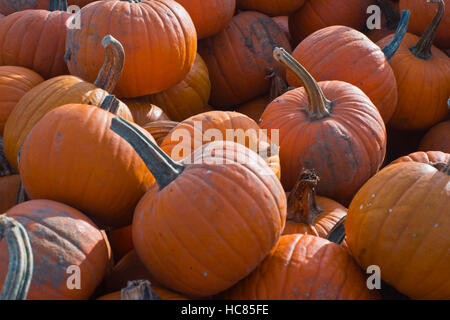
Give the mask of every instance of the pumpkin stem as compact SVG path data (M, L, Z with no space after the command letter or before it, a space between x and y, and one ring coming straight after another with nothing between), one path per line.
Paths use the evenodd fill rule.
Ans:
M49 11L67 11L67 0L50 0L49 7Z
M428 60L432 55L431 49L432 47L434 38L436 34L438 28L440 24L445 11L445 4L443 0L427 0L427 3L438 3L438 9L436 14L432 21L426 30L422 35L416 46L410 48L411 53L415 56L421 59Z
M110 129L126 140L135 150L143 160L147 167L153 175L160 189L161 190L168 185L178 177L184 169L184 166L176 162L172 159L161 149L145 136L145 135L129 122L120 117L114 117L111 122Z
M33 274L33 256L30 241L27 233L24 227L16 220L3 214L4 215L0 215L0 242L5 237L8 246L9 262L8 272L0 295L0 300L25 300L26 298Z
M438 170L448 175L450 175L450 160L446 163L443 162L429 163Z
M124 50L122 44L118 41L111 35L106 35L103 39L101 43L105 50L105 59L103 64L94 83L96 87L103 89L108 92L113 92L121 75L124 66L125 56Z
M305 110L310 120L317 120L330 116L331 101L327 100L318 84L315 80L301 64L297 61L283 48L274 48L273 54L276 61L282 64L295 74L298 79L303 83L308 96L309 104Z
M117 114L120 104L118 99L113 95L107 95L103 100L99 108L114 114Z
M403 39L406 34L408 27L410 15L410 11L408 10L403 10L401 13L401 17L396 31L392 39L382 50L386 57L389 62L398 50Z
M21 203L29 200L29 198L27 195L23 186L22 180L20 178L19 185L19 186L16 199L16 204L20 204ZM22 150L22 146L19 150L17 157L17 163L19 166L20 162L21 154Z
M387 0L377 0L376 2L379 7L381 8L382 12L386 19L386 25L387 29L392 30L396 29L395 28L398 24L400 20L400 15L398 11L394 9L394 8L391 3Z
M147 280L135 280L133 281L129 281L126 287L121 290L121 300L163 300L155 293L151 287L151 283Z
M339 245L344 241L346 235L345 232L345 224L346 216L343 216L330 231L327 236L326 239Z
M288 202L287 219L289 220L308 225L312 225L317 216L323 211L318 205L315 198L316 193L315 189L319 180L320 180L313 170L308 170L306 169L301 172L300 176L291 192L290 193L287 200Z
M265 78L270 81L270 92L269 97L270 101L272 101L281 95L288 91L288 87L286 83L276 70L270 67L269 67L265 70L267 70L267 74Z

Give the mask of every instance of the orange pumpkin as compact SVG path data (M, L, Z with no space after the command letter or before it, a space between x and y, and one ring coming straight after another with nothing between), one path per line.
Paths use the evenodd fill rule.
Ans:
M263 260L277 241L284 227L286 211L286 198L280 182L260 156L240 144L228 141L222 142L213 142L200 148L189 157L179 162L175 162L153 143L125 121L115 118L112 123L111 129L128 141L142 157L158 182L151 187L140 201L134 213L132 234L135 248L140 258L150 273L165 287L193 297L204 297L216 294L230 287L247 275ZM178 201L182 199L189 199L189 201Z
M0 66L0 136L3 136L4 126L12 110L24 94L37 85L45 80L38 74L31 70L22 67L10 66Z
M121 42L125 51L125 66L114 93L120 97L131 98L147 95L165 90L175 85L183 79L192 67L197 49L197 39L194 25L187 11L179 4L173 0L129 1L98 1L82 8L80 12L81 28L68 30L66 48L66 61L71 74L78 76L91 82L95 80L96 76L102 65L104 55L98 39L110 34Z
M419 151L410 154L406 156L401 157L390 163L393 164L403 162L417 162L424 163L432 165L438 163L447 163L450 159L450 154L439 151L429 151L425 152L421 151Z
M368 6L372 4L372 0L307 0L303 6L297 11L289 16L289 29L294 42L298 43L311 34L323 28L335 25L341 25L353 28L361 31L366 25L367 14L366 13Z
M290 49L289 41L284 33L276 23L269 17L261 13L247 11L238 13L224 30L212 37L199 42L199 53L205 61L208 68L212 87L211 93L210 104L217 108L221 108L233 106L246 102L268 92L270 83L265 77L268 66L282 74L283 70L276 63L272 57L272 49L277 46L282 46Z
M225 28L232 18L236 7L236 0L175 0L178 2L186 9L192 19L196 29L198 38L201 39L212 36Z
M189 299L179 294L158 286L150 285L150 282L146 281L138 280L138 281L130 281L125 289L124 287L121 291L117 291L103 296L97 299L100 300L161 300L187 300Z
M15 174L16 175L12 175L0 177L0 212L4 213L15 205L17 200L18 192L20 183L20 179L19 175Z
M85 104L100 105L108 93L114 88L123 66L123 50L120 44L113 37L105 37L102 42L107 53L104 65L98 76L96 81L92 84L74 76L60 76L44 81L27 92L20 100L11 113L6 123L3 136L4 142L5 154L8 160L14 168L18 168L17 160L17 156L21 147L27 136L36 123L48 112L62 105L70 103L80 103ZM128 119L132 119L131 113L123 102L120 105L118 113Z
M64 1L58 0L51 0L51 5L54 5L54 11L40 10L27 10L13 13L0 20L0 65L19 66L31 69L39 74L45 79L69 73L64 60L65 40L68 28L66 23L70 15L61 7Z
M128 107L132 115L133 121L140 126L156 121L161 120L170 120L168 116L164 112L161 108L151 103L149 97L145 95L145 97L130 99L124 99L122 100Z
M114 257L115 261L118 261L135 247L133 247L131 232L131 225L129 225L124 227L111 230L107 233L108 237Z
M246 10L253 10L262 12L270 16L279 16L288 15L294 12L300 8L305 2L305 0L237 0L237 4L238 8Z
M179 123L180 122L160 120L162 121L156 121L143 125L142 127L150 133L155 140L158 145L161 145L164 139L169 133L169 132L179 124Z
M206 64L198 53L192 68L183 80L171 88L159 93L154 94L149 97L150 101L162 108L169 118L175 121L182 121L193 115L203 112L209 100L211 91L211 84Z
M383 280L412 299L450 299L450 260L448 255L450 226L450 162L439 170L428 164L413 162L403 162L388 166L373 177L358 191L349 208L345 224L348 245L353 256L363 269L371 265L379 265Z
M47 300L88 299L103 279L108 267L108 245L100 230L82 213L64 204L48 200L31 200L15 206L6 212L7 216L15 219L23 225L27 232L30 240L34 259L33 275L27 298L31 300ZM3 240L0 244L0 287L2 287L8 265L6 244ZM73 276L77 271L82 281L78 285ZM80 286L72 291L70 285Z
M288 16L277 16L272 18L272 20L278 24L278 25L282 30L285 34L289 41L291 45L291 46L295 47L294 46L291 35L290 36L288 21Z
M444 13L444 0L431 0L431 5L438 3L439 8L435 18L421 38L409 33L405 36L399 48L390 61L391 66L394 72L397 81L398 95L398 106L388 124L394 128L401 130L416 130L427 129L446 118L448 111L447 100L450 95L450 58L443 52L432 45L433 39ZM393 38L389 36L376 43L382 47Z
M441 151L446 153L450 153L450 120L439 123L431 128L425 135L420 142L419 150L426 151L430 150Z
M279 129L279 138L281 169L283 173L281 180L286 190L291 190L301 172L302 168L314 169L321 178L317 190L318 194L336 200L345 205L349 202L358 189L378 170L384 159L386 148L386 130L382 119L377 109L366 95L358 88L350 84L340 81L326 81L317 83L311 75L294 59L285 50L277 48L274 52L276 59L285 65L302 80L305 86L287 92L276 99L268 105L261 118L260 126L265 129Z
M32 199L49 199L65 203L82 211L100 226L123 227L131 224L134 208L141 197L153 183L154 179L141 159L126 142L109 130L109 125L114 114L104 110L104 104L99 107L82 104L67 104L48 112L33 128L24 143L19 168L24 188ZM153 139L144 129L140 129L149 139Z
M375 28L370 30L366 33L369 39L371 39L374 43L389 35L394 33L400 20L400 15L398 9L398 3L396 3L396 7L394 7L395 4L388 0L375 0L376 4L381 8L381 29Z
M366 276L355 263L350 255L340 246L325 239L305 234L283 235L267 257L252 274L223 294L224 299L239 300L369 300L379 298L378 292L367 289Z
M403 12L401 21L394 40L388 44L382 49L360 32L351 28L343 26L332 26L317 31L301 42L293 52L292 56L305 67L317 81L338 80L350 83L360 88L372 101L379 111L386 124L395 112L398 98L396 81L394 72L389 64L389 60L398 48L408 26L409 12ZM286 78L290 86L301 86L301 81L295 78L295 75L289 73Z

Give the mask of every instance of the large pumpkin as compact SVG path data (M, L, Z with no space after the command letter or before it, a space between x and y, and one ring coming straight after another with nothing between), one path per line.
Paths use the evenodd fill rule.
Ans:
M285 34L271 18L261 13L249 11L238 13L224 30L210 38L202 40L199 44L199 52L208 67L212 88L210 101L211 105L217 108L228 107L243 103L268 92L270 83L265 77L268 66L283 74L282 70L272 57L274 47L281 46L290 49L289 41Z
M193 67L182 81L170 88L161 92L151 95L149 98L151 102L162 108L169 118L175 121L182 121L196 114L203 112L209 100L211 91L211 84L207 67L204 61L199 54L197 54Z
M100 107L82 104L69 104L57 108L49 112L35 125L25 141L23 146L19 168L24 188L32 199L49 199L65 203L82 211L99 225L104 226L122 227L131 224L134 207L142 196L153 183L154 179L143 162L130 146L108 129L114 114L104 110L104 104ZM153 139L145 130L141 129L149 139Z
M434 6L437 1L439 7L436 16L425 33L420 38L413 34L407 33L399 48L390 61L391 66L394 72L397 81L398 95L398 102L397 107L388 125L401 130L419 130L429 128L440 121L444 120L448 112L447 100L450 95L450 58L443 52L432 45L435 33L444 14L444 0L432 0L430 6ZM381 47L391 40L392 36L388 36L377 43Z
M237 4L238 8L246 10L253 10L262 12L270 16L279 16L288 15L294 12L300 8L305 2L305 0L237 0Z
M360 187L378 170L384 159L386 147L386 130L382 119L377 109L366 95L358 88L350 84L340 81L326 81L317 83L309 73L283 49L276 48L274 52L275 57L284 64L302 80L305 86L287 92L276 99L268 105L261 118L260 126L265 129L279 129L280 156L282 175L281 180L286 190L290 191L293 187L303 168L314 169L321 178L317 188L318 194L338 201L344 205L348 203Z
M77 103L99 105L110 91L114 88L123 66L123 50L120 44L113 37L105 37L103 43L107 53L103 69L99 73L97 79L93 84L73 76L60 76L44 81L27 92L19 101L11 113L6 123L4 131L4 141L5 155L13 167L17 168L17 155L25 139L35 124L48 112L62 105L70 103ZM130 112L122 102L118 113L129 119L132 119Z
M81 28L68 30L66 45L66 61L71 74L78 76L88 81L93 82L102 65L104 54L98 40L109 34L118 39L123 45L125 52L125 66L115 91L116 96L129 98L142 96L162 91L174 86L184 78L191 68L194 62L197 46L197 40L195 28L189 15L181 5L172 0L132 1L99 1L80 9Z
M20 179L19 175L15 174L16 175L12 175L1 177L0 178L0 212L3 213L10 209L16 204L18 193L20 183Z
M322 29L309 36L299 44L291 55L306 68L317 81L338 80L350 83L360 88L372 101L379 111L384 121L388 122L395 110L398 98L397 93L397 86L394 72L389 64L389 60L398 48L408 26L409 12L404 12L394 41L382 49L360 32L354 29L343 26L333 26ZM301 86L301 81L296 78L294 74L288 73L287 80L290 86Z
M379 266L383 280L395 287L400 292L414 299L450 299L450 257L448 253L450 245L450 200L450 161L439 170L428 164L413 162L403 162L388 166L373 177L361 188L354 198L349 208L345 225L348 246L357 262L364 268L373 265Z
M425 135L420 142L419 150L425 151L432 150L441 151L446 153L450 153L450 120L439 123L431 128Z
M4 126L9 116L13 109L24 94L37 85L45 80L40 75L33 71L22 67L10 66L0 66L0 136L3 136Z
M49 300L88 299L104 278L109 263L108 258L108 245L107 240L96 226L82 213L64 204L48 200L31 200L18 205L6 212L7 216L15 219L23 225L28 234L32 246L34 264L33 275L27 298L31 300ZM8 254L4 240L0 245L0 287L2 287L8 264ZM80 277L79 287L71 288L70 285L77 286L76 276Z
M409 27L409 32L413 33L419 36L424 33L433 17L434 17L436 12L434 7L427 4L430 1L422 0L400 0L400 8L403 10L407 9L411 11L411 23ZM450 1L445 0L445 12L442 23L437 30L434 42L436 46L442 49L450 48L450 37L449 33L450 27Z
M367 18L368 17L366 13L368 6L372 4L373 0L335 0L331 1L327 0L307 0L303 6L297 11L289 16L289 29L294 42L298 43L308 36L316 31L329 26L338 25L347 26L356 29L361 30L365 27Z
M153 185L139 202L134 214L132 234L136 251L144 264L150 272L165 287L193 297L204 297L216 294L230 287L253 271L276 243L284 227L286 215L286 198L280 182L262 158L252 151L241 145L230 141L220 142L213 142L198 149L191 156L180 162L175 162L153 143L143 136L130 125L116 118L112 123L112 129L130 142L145 161L158 183Z
M39 74L46 79L68 73L67 67L64 60L65 43L66 35L68 28L66 23L70 15L60 5L65 1L57 0L52 0L51 4L55 5L55 11L39 10L27 10L13 13L0 20L0 65L21 66L31 69Z
M336 244L324 239L310 235L298 234L282 236L267 258L263 261L253 273L223 294L223 298L234 300L364 300L377 299L380 295L375 291L371 291L367 288L365 275L345 250Z
M192 19L196 29L198 38L201 39L209 37L219 32L226 27L234 15L236 4L236 0L175 0L178 2L186 9Z

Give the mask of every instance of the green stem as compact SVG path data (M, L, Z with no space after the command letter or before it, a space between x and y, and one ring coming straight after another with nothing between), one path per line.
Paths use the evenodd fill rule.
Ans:
M124 66L125 56L124 50L122 44L118 41L111 35L106 35L103 39L101 43L105 50L105 60L103 65L98 74L97 78L93 84L97 87L103 89L108 92L113 92L121 76L122 71Z
M171 158L132 124L124 119L119 117L114 117L111 122L110 129L126 140L135 150L143 160L146 165L155 178L158 185L161 190L172 182L181 174L184 169L184 166L176 162Z
M346 235L345 232L345 224L346 216L345 216L339 220L336 224L330 231L327 236L326 239L339 245L344 241Z
M382 50L386 57L389 62L395 54L399 48L403 39L406 34L408 27L410 15L410 11L408 10L404 10L401 12L401 16L399 24L395 33L392 39Z
M67 11L67 0L50 0L49 7L49 11Z
M100 108L111 113L116 114L119 109L120 103L118 99L113 95L107 95L103 100L100 106L98 107Z
M275 48L273 52L275 60L282 64L296 75L296 76L303 84L308 96L309 104L306 111L310 120L317 120L330 116L331 101L327 100L318 84L315 80L300 63L295 60L284 48Z
M445 4L443 0L428 0L427 3L438 3L438 9L436 14L432 21L426 30L422 35L416 46L410 48L411 53L415 56L421 59L426 60L432 57L432 53L431 50L436 33L445 12Z

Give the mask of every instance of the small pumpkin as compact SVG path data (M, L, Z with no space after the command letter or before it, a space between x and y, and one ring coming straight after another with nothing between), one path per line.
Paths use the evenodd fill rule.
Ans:
M117 291L103 296L97 299L99 300L188 300L187 298L181 295L161 287L150 285L150 282L145 280L139 280L135 281L130 281L127 286L120 291Z
M292 234L282 236L269 255L257 268L252 274L224 293L223 298L233 300L370 300L379 298L378 293L367 288L365 275L345 249L325 239L305 234Z
M179 124L179 122L172 121L160 120L161 121L156 121L143 125L143 128L150 133L155 140L158 145L160 146L164 139L169 133L169 132Z
M123 99L122 101L126 104L130 111L132 115L133 121L140 126L156 121L161 120L170 120L168 116L164 112L161 108L151 103L148 96L143 96L145 97L130 99Z
M348 245L353 256L363 269L376 264L382 271L383 280L412 299L450 299L450 276L447 271L450 267L450 260L448 255L450 227L450 219L448 213L450 209L450 161L446 164L440 165L440 170L428 164L415 162L401 162L386 167L368 181L356 194L350 205L345 224Z
M199 42L199 53L205 61L208 68L211 82L211 93L210 104L216 108L224 108L238 105L265 94L269 91L270 82L264 78L269 66L283 75L283 71L272 57L273 47L282 46L290 50L290 44L285 34L271 18L261 13L248 11L236 14L228 26L219 33L212 37Z
M251 272L265 257L277 241L284 227L286 214L286 198L280 182L260 156L241 145L230 141L220 142L213 142L198 149L191 156L179 162L174 161L126 121L114 118L110 128L129 142L143 158L158 182L148 190L135 209L132 232L135 249L147 269L163 286L191 297L204 297L216 294L229 288Z
M105 47L106 55L104 65L98 75L96 81L92 84L74 76L60 76L44 81L27 92L19 101L11 113L5 125L3 138L4 144L5 154L9 162L14 168L18 168L17 157L19 151L27 136L36 123L48 112L62 105L70 103L80 103L85 104L100 105L109 92L113 90L120 75L123 65L123 49L120 43L112 37L108 36L103 39L102 43ZM132 120L132 116L126 105L120 103L118 113L126 118Z
M418 151L402 157L401 157L390 163L393 164L403 162L414 162L425 163L431 165L433 165L439 163L447 163L450 159L450 154L439 151Z
M261 118L260 126L266 130L279 129L280 158L282 174L281 180L286 190L291 191L303 168L314 169L321 178L317 188L318 194L332 199L346 205L361 186L381 167L386 151L386 131L384 123L377 109L368 97L357 87L341 81L325 81L317 83L304 67L283 49L277 48L273 51L275 58L287 67L304 83L304 87L291 90L280 96L267 106Z
M0 212L5 212L11 208L16 204L19 188L20 183L20 179L19 175L15 174L16 175L12 175L0 177Z
M6 212L6 216L11 217L21 223L28 233L33 253L34 267L32 280L28 292L28 300L49 300L88 299L103 279L109 264L108 256L107 241L103 236L100 230L81 212L64 204L48 200L32 200L17 205ZM8 266L8 255L5 242L0 242L0 286L2 288ZM79 289L73 290L69 288L68 283L77 285L69 280L70 275L67 271L74 266L78 267L82 281Z
M430 0L430 5L438 4L438 10L435 17L427 29L420 38L410 33L406 34L399 48L390 61L397 82L398 94L398 106L388 124L394 128L401 130L422 130L427 129L445 119L448 113L447 99L450 95L450 58L443 52L432 45L435 34L445 11L443 0ZM382 47L393 38L389 36L376 43Z
M133 249L133 246L131 232L131 225L129 225L124 227L111 230L107 233L108 238L111 245L111 247L114 257L114 261L118 261L129 252Z
M211 84L207 67L201 56L197 54L192 68L183 80L174 86L164 91L154 94L149 97L150 101L162 108L169 118L175 121L182 121L196 114L203 112L209 100L211 91Z
M82 8L80 12L81 28L68 30L66 45L66 60L70 73L93 83L102 65L104 54L98 40L109 34L116 38L123 45L125 52L125 65L121 76L114 92L118 97L131 98L152 94L165 90L175 85L183 79L192 67L197 49L197 39L195 27L187 11L178 3L172 0L115 1L98 1Z
M262 12L270 16L279 16L288 15L295 12L297 10L305 3L305 0L237 0L237 4L238 8L245 10L253 10Z
M447 120L440 123L431 128L425 135L420 142L419 150L424 151L432 150L445 152L446 153L450 153L450 120Z

